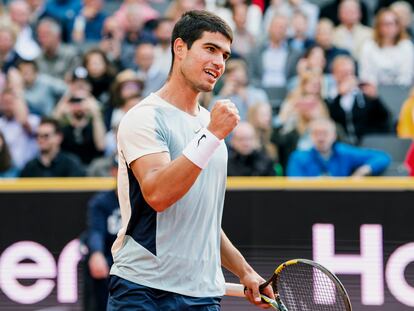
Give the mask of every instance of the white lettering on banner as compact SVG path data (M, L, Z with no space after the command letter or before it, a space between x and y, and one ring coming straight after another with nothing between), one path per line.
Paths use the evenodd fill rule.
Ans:
M54 288L54 282L46 279L56 278L56 265L53 257L47 249L41 245L34 242L25 241L16 243L5 250L0 259L0 286L5 294L11 299L22 304L31 304L39 302L48 296ZM33 285L28 286L24 286L19 283L18 279L37 279ZM30 260L35 263L20 263L24 260Z
M361 300L364 305L382 305L384 301L383 250L382 231L382 225L362 225L360 229L360 255L350 254L335 254L335 247L334 226L331 224L315 224L313 227L313 259L317 262L325 266L334 273L339 274L361 274Z
M407 306L414 307L414 288L407 283L404 273L406 268L409 263L414 262L414 243L408 243L398 248L397 250L393 252L388 261L386 268L386 278L389 290L399 301L407 305Z
M73 240L68 244L67 244L60 255L58 262L58 277L57 281L58 287L57 297L59 302L66 303L73 303L77 302L78 298L77 287L78 283L77 276L77 267L81 257L79 240Z
M78 240L73 240L66 245L59 257L57 266L52 254L43 246L35 242L29 241L23 241L13 244L4 251L0 258L0 287L7 297L18 303L25 304L34 304L46 298L53 290L55 283L52 279L57 278L57 290L58 302L63 303L75 303L78 299L78 293L77 266L81 257L80 253ZM22 285L18 280L20 279L36 279L33 285ZM23 259L33 261L33 263L22 263Z

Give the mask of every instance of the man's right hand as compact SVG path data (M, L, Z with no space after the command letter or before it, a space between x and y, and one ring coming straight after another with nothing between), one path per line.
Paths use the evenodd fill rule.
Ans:
M238 110L234 103L229 100L218 100L214 106L211 112L211 119L207 129L219 139L223 139L229 135L232 130L236 127L240 120L240 118Z

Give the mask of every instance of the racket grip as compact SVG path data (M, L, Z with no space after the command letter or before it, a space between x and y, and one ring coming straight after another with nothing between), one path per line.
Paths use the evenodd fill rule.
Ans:
M245 287L245 286L241 284L231 283L226 283L225 286L225 294L226 296L241 297L245 297L245 291L244 293Z

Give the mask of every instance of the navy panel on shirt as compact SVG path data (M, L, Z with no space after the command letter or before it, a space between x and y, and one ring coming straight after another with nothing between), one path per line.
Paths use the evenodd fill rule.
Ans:
M157 214L155 210L151 208L144 198L138 182L135 177L131 169L128 168L128 174L130 194L131 217L128 224L126 234L130 236L138 243L144 247L153 254L157 256L156 249L156 220Z

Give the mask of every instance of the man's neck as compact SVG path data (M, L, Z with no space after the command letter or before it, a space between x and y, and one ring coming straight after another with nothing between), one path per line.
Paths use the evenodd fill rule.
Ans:
M163 87L158 91L157 90L157 95L166 101L175 106L179 109L191 115L196 115L198 112L198 100L199 92L190 86L184 79L181 75L172 73L172 75Z
M45 152L40 154L40 161L44 166L48 167L52 164L51 163L56 157L60 150L58 147L57 149L53 149L47 152Z

